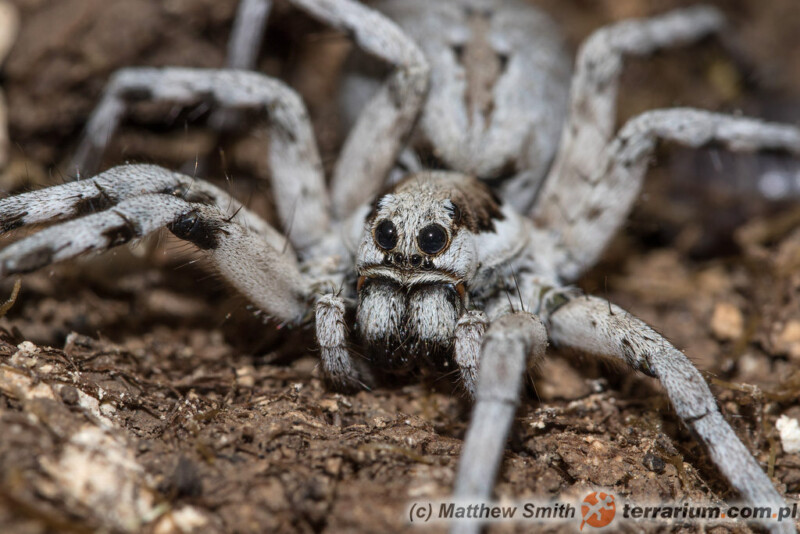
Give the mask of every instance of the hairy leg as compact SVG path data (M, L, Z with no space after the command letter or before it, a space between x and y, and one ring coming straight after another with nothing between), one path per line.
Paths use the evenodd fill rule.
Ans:
M720 32L724 27L724 19L716 9L704 5L675 11L649 19L630 19L598 29L584 42L579 50L570 89L568 119L562 131L557 154L534 204L532 214L543 225L550 225L556 233L569 232L572 217L553 212L559 211L558 197L574 188L579 188L582 197L588 188L575 183L583 177L595 176L605 160L604 151L614 135L618 87L626 56L645 56L662 49L690 44L710 35ZM561 248L575 248L568 241ZM567 272L568 278L573 279L578 275ZM519 192L518 197L522 198L525 192ZM588 258L580 263L589 263Z
M347 392L367 388L361 381L350 352L347 345L348 330L345 316L346 311L345 302L341 296L333 294L326 294L319 298L316 305L316 337L320 348L322 369L325 380L336 390Z
M544 325L536 316L526 312L515 312L501 317L494 321L484 335L481 352L475 405L461 454L454 492L455 498L485 500L490 498L502 459L508 434L521 396L524 379L531 364L543 357L547 346L547 335ZM454 526L453 532L477 532L480 524L459 522Z
M364 105L358 118L346 140L332 179L332 197L334 214L341 219L375 195L384 184L421 109L427 92L429 67L424 56L413 41L409 38L388 18L358 2L350 0L289 0L292 4L325 23L350 35L364 51L392 65L395 69L377 93ZM269 0L241 0L229 47L227 66L242 69L253 68L271 4Z
M214 205L224 211L231 219L259 235L273 248L284 251L290 262L295 260L294 253L291 247L287 247L286 238L257 215L249 211L238 201L219 188L207 182L153 165L123 165L108 170L90 179L71 182L5 198L0 200L0 229L3 233L25 225L67 220L104 210L124 200L145 194L162 194L175 196L191 203Z
M429 82L429 65L420 49L396 24L381 14L353 0L289 0L293 4L326 23L349 34L364 51L390 64L394 69L375 96L367 102L346 140L332 178L331 193L334 215L341 219L375 195L384 184L423 105Z
M272 7L272 0L240 0L228 45L226 64L228 68L249 70L254 68L257 62L259 49L260 50L268 17Z
M559 260L559 274L567 281L575 280L598 259L608 242L624 221L638 192L651 153L658 140L663 139L691 146L719 142L734 150L778 149L799 153L800 130L746 119L737 119L691 110L673 110L646 113L629 121L614 139L618 86L625 56L645 56L662 49L690 44L710 35L721 32L725 26L723 16L714 8L705 5L672 11L662 16L638 20L628 20L599 29L586 40L579 51L570 92L569 120L562 132L558 153L538 196L531 214L541 228L551 231L562 256Z
M476 397L478 380L478 372L482 345L484 334L489 324L486 314L481 311L471 310L463 314L456 324L454 349L455 361L460 371L461 383L469 396L473 401Z
M656 378L662 383L677 414L706 446L713 462L747 503L756 506L783 507L785 503L769 479L719 411L716 400L702 376L686 356L646 324L619 307L599 298L554 292L545 303L542 318L547 326L550 338L554 345L623 362L634 369ZM765 524L774 532L795 532L791 523L770 522Z
M258 59L258 54L261 48L268 18L272 8L272 0L240 0L229 39L225 66L230 69L249 70L256 70ZM242 123L242 112L230 109L216 109L209 118L209 124L218 131L238 129Z
M79 171L91 174L107 144L117 128L129 103L138 100L163 101L188 104L211 98L219 106L232 109L245 109L264 114L270 125L269 159L276 204L284 229L290 229L289 239L300 252L322 239L329 226L329 203L317 147L306 110L299 96L283 83L260 74L242 71L175 68L137 68L119 70L113 77L106 89L102 100L92 114L76 156L75 165Z
M556 165L580 165L583 170L593 170L599 161L604 147L614 134L618 87L625 56L645 56L661 50L691 44L720 31L726 26L722 13L706 5L677 10L648 19L629 19L596 30L583 43L578 53L570 90L569 119L563 131Z
M629 120L611 142L603 146L598 159L581 159L589 154L575 155L575 159L564 159L557 162L538 200L533 216L538 227L551 233L559 257L556 261L558 273L564 281L573 281L598 260L608 243L625 221L639 193L651 156L659 141L665 141L691 147L717 144L735 152L752 152L760 150L780 151L800 156L800 129L790 126L684 108L676 108L646 112Z
M51 264L89 252L107 250L145 236L165 227L178 237L192 243L206 252L220 274L254 303L275 318L287 322L298 322L306 317L311 290L310 285L297 268L296 264L267 243L261 235L234 221L227 212L213 205L189 202L171 194L149 193L128 198L112 205L108 209L54 225L12 244L0 251L0 276L34 271ZM46 219L39 213L37 222Z

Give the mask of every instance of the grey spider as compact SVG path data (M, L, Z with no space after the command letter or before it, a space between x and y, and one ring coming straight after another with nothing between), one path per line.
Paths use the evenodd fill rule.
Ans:
M76 158L77 169L89 173L132 101L147 99L189 104L209 99L219 106L265 115L272 129L268 153L276 205L291 246L285 246L283 235L214 185L149 164L120 166L86 179L0 200L0 222L6 231L33 223L62 221L0 251L0 275L23 273L90 251L104 251L164 228L205 251L222 276L270 316L290 324L314 319L323 373L335 389L360 388L372 368L399 373L419 365L457 368L466 391L476 401L453 492L458 498L489 498L527 369L543 356L548 343L621 362L661 381L678 415L706 446L713 461L747 503L777 507L784 501L722 415L706 383L688 358L649 326L613 304L579 292L570 285L595 263L630 211L656 144L663 140L693 147L714 143L734 151L777 150L800 156L800 131L792 127L689 109L665 109L642 113L615 131L615 100L624 58L696 41L723 28L722 16L710 7L689 8L650 19L625 21L596 31L581 47L573 72L554 23L527 4L510 0L387 0L370 8L350 0L289 0L291 4L350 36L368 56L389 68L384 79L375 78L375 65L362 57L343 84L344 108L355 119L328 188L303 102L289 87L274 79L241 69L252 65L270 7L266 0L242 0L230 47L229 70L125 69L115 74L91 119ZM449 171L425 170L416 155L437 158ZM349 346L358 341L368 360L354 360ZM355 308L356 336L348 335L348 311ZM523 310L511 308L507 291L518 293ZM770 523L773 532L795 532L789 523Z

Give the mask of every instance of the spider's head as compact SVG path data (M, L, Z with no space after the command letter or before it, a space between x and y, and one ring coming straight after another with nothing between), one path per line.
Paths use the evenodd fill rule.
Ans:
M409 176L377 199L367 219L357 258L359 305L357 315L358 331L371 356L389 368L402 369L414 364L417 356L427 357L434 364L445 362L449 354L456 322L467 305L471 282L479 266L479 256L475 236L479 233L493 229L495 221L503 218L498 201L486 186L476 180L457 173L427 172Z

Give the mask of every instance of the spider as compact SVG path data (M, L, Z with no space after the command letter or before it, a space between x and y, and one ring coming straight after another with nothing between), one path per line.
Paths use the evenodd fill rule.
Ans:
M92 177L0 200L0 222L5 231L36 223L59 222L0 250L1 276L33 271L86 252L108 250L164 228L206 252L220 274L266 313L287 324L314 322L323 374L335 390L362 388L373 373L404 373L420 366L457 370L464 389L475 402L454 487L455 497L486 500L491 494L527 370L545 355L547 344L617 361L661 381L678 415L706 446L714 463L748 504L782 506L784 501L722 415L707 384L688 358L644 322L605 300L581 293L571 285L595 262L624 221L640 189L650 156L660 140L693 147L715 144L734 151L771 150L800 156L800 131L789 126L683 108L647 111L615 130L615 100L624 58L697 41L722 30L725 22L716 10L706 7L683 9L650 19L630 20L597 30L580 48L573 72L557 29L546 15L524 3L510 0L387 0L369 8L352 0L290 0L291 4L350 36L368 57L355 62L344 85L345 109L356 115L328 188L303 101L282 82L241 68L252 65L270 7L268 0L242 0L231 41L229 64L237 69L133 68L116 72L89 122L75 162L82 174L90 173L132 101L155 100L190 104L207 99L224 108L265 116L272 130L268 152L277 209L288 238L213 184L153 165L122 165ZM770 523L773 531L795 532L789 523ZM436 161L444 170L425 169L418 161ZM376 79L375 58L390 71ZM351 314L356 318L352 336L348 325ZM354 344L367 358L354 358Z

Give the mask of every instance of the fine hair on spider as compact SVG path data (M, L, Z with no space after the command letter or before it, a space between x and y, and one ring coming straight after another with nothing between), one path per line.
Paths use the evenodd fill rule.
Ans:
M455 497L476 500L490 498L527 371L543 358L548 345L615 362L660 381L678 417L707 448L709 457L746 504L784 507L781 495L723 416L705 380L688 358L651 327L606 299L583 294L573 285L599 258L630 212L655 149L662 140L691 148L713 144L734 152L777 151L800 157L800 131L792 126L686 108L650 110L616 127L616 98L624 59L695 42L724 30L724 19L715 8L698 6L646 19L627 20L595 31L580 47L573 69L557 28L543 12L516 0L384 0L368 7L353 0L288 0L289 4L349 36L359 49L342 84L342 107L352 124L328 186L305 104L286 83L249 70L254 64L271 1L241 0L226 69L126 68L114 74L89 122L73 163L85 179L0 200L0 223L5 231L40 222L58 223L0 250L0 276L29 272L86 252L107 250L164 228L206 252L217 272L268 316L281 323L314 325L323 375L333 390L352 391L366 387L371 371L405 374L422 365L457 374L474 406L453 488ZM268 159L281 233L216 185L153 165L122 165L93 176L100 157L131 103L145 99L188 105L207 98L222 110L246 111L265 118L270 128ZM764 522L771 532L795 532L790 522ZM443 169L428 170L419 163L432 155ZM457 523L455 531L476 531L477 523ZM385 77L374 77L374 61L381 63ZM354 345L365 357L354 358Z

